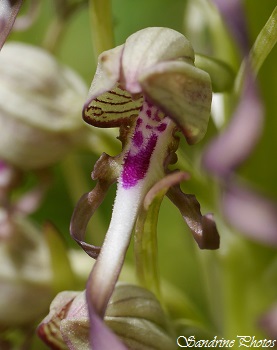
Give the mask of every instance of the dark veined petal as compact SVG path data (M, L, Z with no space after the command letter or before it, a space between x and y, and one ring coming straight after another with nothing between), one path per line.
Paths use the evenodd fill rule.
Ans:
M0 11L0 49L1 49L5 41L13 26L14 22L22 4L22 0L1 0Z
M97 127L114 127L119 126L127 120L133 115L137 115L143 101L139 98L133 100L131 95L119 85L121 65L121 59L124 47L124 44L111 50L105 51L99 56L97 69L88 94L88 99L83 108L83 118L87 123Z
M100 95L88 103L83 112L83 119L89 124L98 127L118 127L127 121L128 121L131 116L137 116L139 112L142 105L142 98L138 98L135 100L133 100L131 95L125 90L124 90L117 84L114 88Z
M155 295L143 288L138 286L125 283L118 283L108 305L107 312L105 319L106 324L122 339L129 349L144 350L148 349L163 350L176 350L175 333L172 326L172 322L168 319Z
M193 64L183 61L171 61L159 63L142 72L139 77L139 81L142 87L144 94L158 106L167 115L172 118L181 129L189 144L193 144L201 140L205 134L207 127L210 114L210 109L212 97L212 90L210 77L207 73L197 68Z
M62 335L60 331L60 326L62 321L65 317L74 299L78 294L78 292L60 292L52 302L50 306L50 311L48 315L43 320L38 327L37 332L40 338L53 349L61 350L65 350L68 348L64 342Z

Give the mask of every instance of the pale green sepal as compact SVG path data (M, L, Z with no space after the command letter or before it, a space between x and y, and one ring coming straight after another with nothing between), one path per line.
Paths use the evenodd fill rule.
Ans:
M213 92L222 92L231 90L233 86L235 78L235 74L231 67L224 62L218 59L204 55L200 54L195 54L195 63L196 67L205 71L209 74L211 79L212 87Z
M105 318L105 322L123 341L127 345L128 349L145 350L176 350L176 345L175 341L176 337L175 332L171 326L171 322L167 317L160 304L154 295L146 289L137 286L124 283L118 283L108 305L107 312Z
M277 41L277 5L273 12L265 25L259 34L250 52L250 59L253 71L257 74L260 68L272 49L275 45Z
M154 66L158 63L168 61L180 59L186 59L192 62L194 61L194 52L190 43L183 35L176 31L168 28L156 27L143 29L130 36L126 41L122 58L122 71L126 89L133 94L140 93L141 91L141 87L138 80L141 73L147 69Z
M95 75L89 90L88 96L88 100L86 106L90 103L89 102L105 92L113 89L113 88L119 80L120 74L120 63L124 47L124 45L120 45L122 46L118 46L111 50L105 51L100 55L98 59L98 63Z
M207 73L197 68L193 65L183 61L172 61L168 62L161 62L143 72L139 77L139 81L146 96L162 109L164 113L173 119L181 129L185 136L189 144L194 144L201 140L205 135L210 114L210 109L212 97L212 90L210 77Z
M241 89L243 84L245 72L250 66L255 76L257 75L259 70L267 57L275 45L277 41L277 6L276 6L267 22L260 32L253 46L252 47L248 56L242 63L236 78L235 86L235 90L238 94Z
M161 298L160 287L160 279L158 265L158 254L157 229L158 217L161 203L166 193L170 187L178 183L182 180L188 180L188 175L184 173L174 173L157 182L149 191L145 197L144 201L139 213L135 229L135 241L134 248L135 252L136 270L141 285L150 290L160 299Z
M57 293L63 290L70 289L74 287L75 277L74 273L72 269L67 250L63 241L58 231L52 224L48 222L44 225L44 229L43 231L47 245L49 250L50 258L50 262L52 270L52 287L55 293Z

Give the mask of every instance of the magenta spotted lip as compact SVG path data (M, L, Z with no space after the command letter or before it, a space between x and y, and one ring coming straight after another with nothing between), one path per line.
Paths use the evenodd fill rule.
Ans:
M150 162L156 146L157 145L158 137L167 129L167 124L164 120L164 115L159 110L146 100L142 106L139 114L129 150L124 158L123 167L121 178L121 182L124 189L128 189L137 185L137 183L145 177L148 171Z
M144 178L146 174L149 167L150 159L155 147L157 142L158 136L154 134L152 134L147 142L145 146L140 149L139 152L134 155L131 154L131 151L128 152L125 160L124 161L122 176L122 185L124 189L130 188L136 185L138 181Z

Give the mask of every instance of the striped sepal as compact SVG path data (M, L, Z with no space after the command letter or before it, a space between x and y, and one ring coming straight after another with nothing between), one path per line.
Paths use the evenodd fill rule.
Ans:
M124 123L130 117L138 114L141 108L142 104L142 97L137 99L133 100L131 95L127 91L122 89L117 85L114 89L103 94L92 100L84 110L83 114L83 118L87 123L97 127L117 127Z

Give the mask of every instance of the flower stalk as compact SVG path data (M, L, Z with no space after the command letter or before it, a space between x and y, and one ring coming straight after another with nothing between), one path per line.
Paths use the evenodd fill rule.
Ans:
M169 175L168 165L176 161L175 151L178 145L177 130L182 131L188 143L193 144L201 140L205 134L210 111L211 97L211 82L207 73L195 67L193 49L185 37L177 32L166 28L147 28L136 33L127 39L125 44L108 51L103 52L99 57L96 73L89 92L89 96L83 110L83 117L86 122L96 127L120 127L120 134L119 138L122 143L122 153L114 158L103 154L95 166L92 176L98 182L92 191L81 198L74 212L71 223L71 234L90 256L97 258L87 285L87 296L91 325L91 344L97 349L106 349L105 337L100 337L99 328L103 333L111 335L101 322L105 315L106 309L123 264L125 255L130 242L132 231L137 221L136 252L144 251L139 269L148 287L151 276L146 277L145 272L147 268L154 274L155 292L159 293L159 281L156 257L157 252L155 240L158 208L162 197L168 192L169 198L178 206L186 222L190 228L200 248L217 249L219 244L218 234L211 215L202 216L199 204L194 196L184 194L177 185L186 178L188 174L180 173ZM89 220L101 203L110 185L117 180L117 191L111 221L102 247L96 247L84 242L85 231ZM155 219L149 227L151 216L145 216L144 209L154 210ZM153 244L145 250L143 246L149 236ZM123 348L118 344L118 350Z
M94 51L95 56L96 60L100 54L105 51L114 47L114 38L112 16L112 9L111 0L89 0L89 11L91 19L90 24L91 22L91 29L92 43Z

